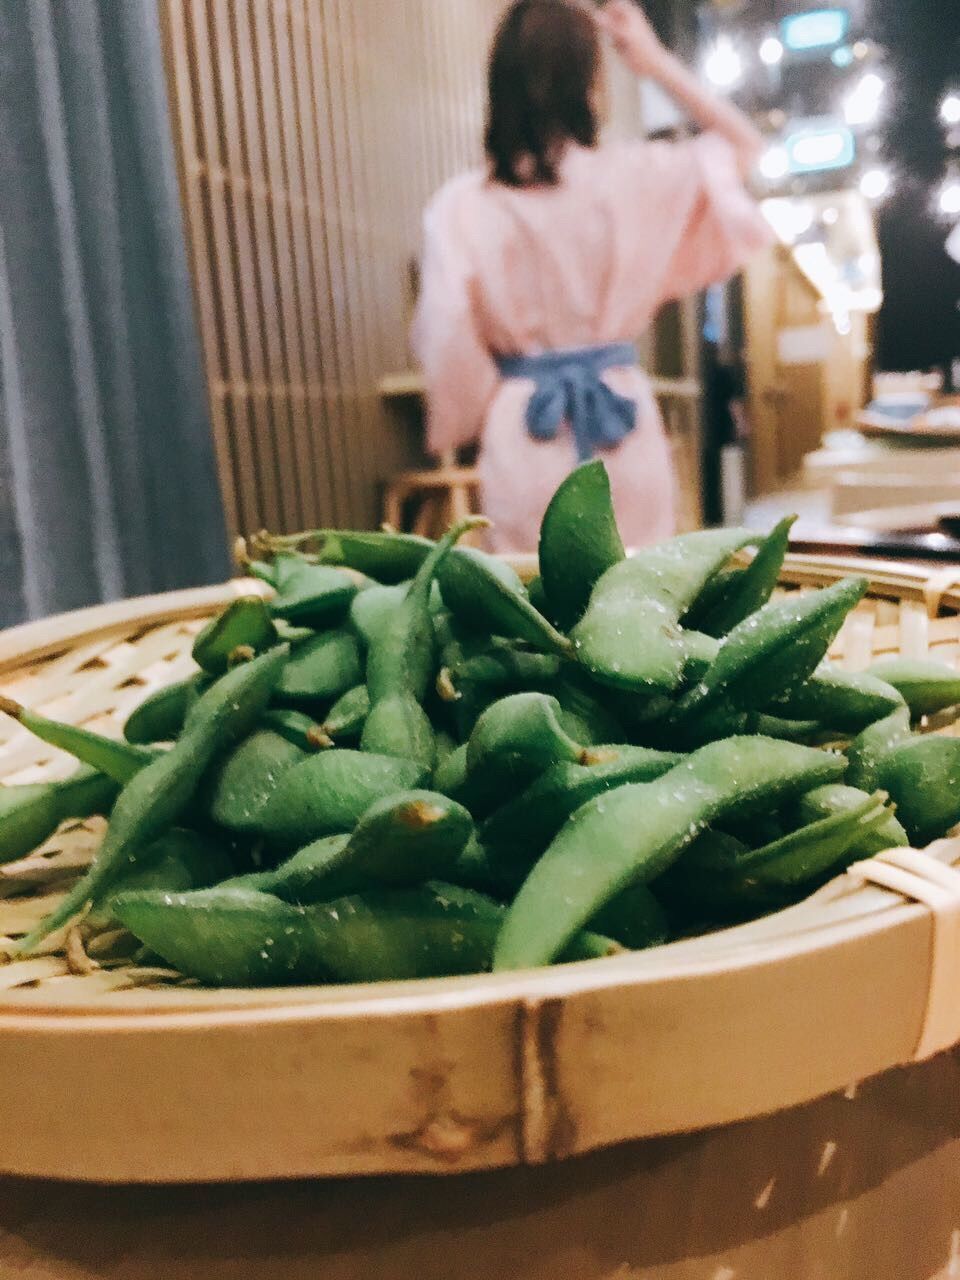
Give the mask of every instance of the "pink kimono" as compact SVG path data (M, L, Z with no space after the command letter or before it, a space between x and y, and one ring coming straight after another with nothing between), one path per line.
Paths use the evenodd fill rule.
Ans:
M428 385L428 448L435 455L480 439L479 467L485 511L494 522L490 545L497 551L535 550L539 524L550 495L578 460L572 432L564 426L552 441L532 439L524 421L535 383L529 378L500 378L494 356L521 355L634 340L646 329L661 304L731 276L769 236L764 219L741 182L732 147L719 135L708 133L690 141L617 143L590 149L570 144L561 165L561 180L556 186L516 189L492 182L479 170L446 183L426 209L422 288L412 339ZM602 375L609 388L637 402L636 427L618 446L599 451L609 470L620 529L627 546L647 544L674 533L674 481L668 445L648 379L638 367L612 368Z

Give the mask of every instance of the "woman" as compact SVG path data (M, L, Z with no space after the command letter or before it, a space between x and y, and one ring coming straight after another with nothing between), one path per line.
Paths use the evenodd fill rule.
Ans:
M648 381L637 365L633 343L662 303L730 276L766 238L765 224L743 185L760 147L760 137L743 113L708 93L658 39L641 10L629 0L613 0L595 14L560 0L520 0L509 9L496 35L489 70L488 167L448 182L427 208L421 294L413 339L428 385L428 446L435 454L481 439L479 466L485 511L495 523L491 541L497 550L532 550L548 497L578 460L600 455L607 463L622 533L629 546L651 542L674 533L673 476L665 433ZM705 131L693 141L597 144L602 99L600 32L605 32L633 71L656 79Z

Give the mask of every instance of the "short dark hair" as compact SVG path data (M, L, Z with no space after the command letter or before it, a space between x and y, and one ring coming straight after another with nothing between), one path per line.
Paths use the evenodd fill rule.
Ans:
M508 10L497 31L489 62L489 106L485 145L495 181L514 186L557 183L557 166L565 144L571 140L586 146L596 145L598 129L593 93L600 63L600 48L596 25L587 13L563 0L518 0Z

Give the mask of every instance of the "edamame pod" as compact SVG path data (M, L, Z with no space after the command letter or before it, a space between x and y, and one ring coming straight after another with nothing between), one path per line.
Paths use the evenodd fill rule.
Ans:
M189 892L218 884L233 873L233 865L227 853L212 840L190 830L174 828L158 839L139 865L133 865L128 873L121 872L114 884L113 892L99 906L92 909L85 918L85 925L98 929L108 928L116 922L111 905L112 897L124 892L156 889L169 893Z
M590 801L574 813L533 868L510 909L496 949L495 969L513 969L550 963L577 930L594 917L617 893L635 883L648 883L663 872L707 825L718 821L728 814L778 806L795 794L840 777L846 765L841 756L772 739L736 738L704 747L654 782L625 785Z
M222 888L176 895L154 891L120 894L113 905L118 918L150 949L185 974L215 986L259 986L325 982L367 982L460 975L487 971L504 909L491 900L435 883L419 889L369 892L307 907L294 907L260 891ZM610 954L620 949L610 940L588 936L571 947L571 960Z
M370 701L369 692L365 684L358 684L340 697L328 711L322 726L323 730L333 741L359 739L370 709Z
M614 760L592 766L568 763L554 764L517 797L496 810L480 827L479 837L493 865L522 875L541 854L569 817L588 801L625 784L651 781L663 775L683 760L682 755L623 745Z
M306 753L283 736L266 728L259 728L252 733L218 764L207 786L209 791L208 812L214 822L233 831L252 834L258 830L258 818L284 773L306 758Z
M127 782L146 765L156 759L163 750L110 738L81 727L55 721L31 711L11 699L0 697L0 712L11 716L42 741L72 755L78 760L122 785Z
M943 663L926 659L893 658L880 661L870 666L868 674L896 688L909 706L913 718L918 719L960 704L960 671Z
M805 826L838 813L853 811L869 797L863 790L840 783L832 783L814 789L800 796L793 807L796 826ZM869 836L865 836L854 848L857 856L866 858L890 848L906 846L909 842L907 833L893 812L888 808L886 819Z
M70 777L62 781L8 786L0 786L0 863L13 862L27 855L53 835L61 823L70 819L81 819L109 813L118 792L118 784L96 771L83 766Z
M463 685L472 684L492 687L494 691L510 691L545 687L559 676L561 668L560 660L556 655L531 652L505 641L499 643L494 641L486 650L464 659L446 670L454 689L460 689Z
M385 795L418 787L426 780L427 772L421 765L395 757L335 748L308 758L285 772L260 815L258 829L270 843L282 847L302 847L324 835L351 831L370 805Z
M864 578L850 578L823 590L772 602L732 630L721 643L714 661L694 687L683 696L670 717L670 724L696 741L702 732L701 716L726 702L737 708L764 710L775 704L779 705L810 677L822 659L851 609L861 600L869 585Z
M658 887L671 905L681 904L718 919L776 909L796 900L798 893L845 869L847 865L875 850L879 831L888 829L892 816L885 806L886 794L861 795L856 805L839 809L761 847L752 849L723 833L709 831L694 842L658 882Z
M798 517L791 515L784 518L761 543L751 563L741 571L730 575L726 580L721 594L707 614L698 624L698 630L715 637L723 636L766 604L770 599L777 584L788 548L790 530Z
M596 685L589 686L572 664L568 664L560 678L551 684L546 691L552 693L560 705L560 722L569 735L586 746L623 742L627 738L622 722L602 698L597 696L598 689Z
M298 557L286 557L278 566L278 592L269 605L270 613L289 622L321 628L339 624L344 620L359 587L357 579L347 571L311 563Z
M358 593L351 603L349 617L351 626L367 648L379 640L390 621L405 599L413 580L391 585L375 585L363 592Z
M219 754L228 751L257 722L266 708L288 652L282 645L259 658L231 670L212 685L189 712L181 736L174 746L138 772L121 792L113 809L106 835L89 871L43 922L18 944L18 953L29 953L50 933L69 922L88 902L99 902L122 870L125 874L134 863L143 863L144 853L169 827L175 824L193 800L201 776Z
M944 835L960 821L960 739L928 735L912 738L894 746L879 758L876 765L877 782L890 796L896 806L898 817L914 844L921 847Z
M270 708L263 716L261 726L281 736L305 753L328 748L333 746L333 740L323 727L307 714L292 708Z
M823 726L846 733L858 733L866 726L886 717L904 702L896 688L867 673L850 673L834 668L827 662L818 667L810 678L791 691L775 698L768 708L789 720L816 720Z
M563 630L568 630L579 621L586 609L595 585L607 570L624 559L625 552L614 515L608 474L602 461L594 460L577 467L558 488L547 508L541 526L539 544L540 576L549 614Z
M449 556L438 571L438 580L444 602L458 620L486 634L503 636L527 642L536 648L564 656L571 651L570 641L563 635L531 604L514 573L503 564L472 549L460 549L456 555Z
M318 558L324 564L345 565L388 585L412 579L433 545L428 539L415 535L384 531L360 532L333 530L319 530L305 536L320 543Z
M233 654L239 649L250 649L255 655L276 642L277 634L266 603L259 595L236 599L219 615L210 621L197 636L193 644L192 656L199 667L211 675L219 676L227 670Z
M595 585L585 615L571 632L577 658L599 682L651 694L673 692L681 682L685 661L684 639L678 621L713 573L752 537L745 530L718 530L686 534L647 549L607 570Z
M330 702L357 685L362 680L362 663L356 639L348 629L341 628L327 631L298 646L288 659L277 685L276 694L278 699L300 703Z
M213 986L255 987L327 981L329 975L320 958L312 956L306 946L310 933L305 924L303 911L255 889L221 887L186 893L145 890L118 894L110 900L110 910L146 947L184 974Z
M498 700L480 715L467 743L463 757L467 776L455 793L475 815L485 812L510 788L525 787L551 765L565 762L585 764L600 763L611 758L614 749L585 747L571 738L560 725L560 706L553 696L537 693L521 693Z
M894 747L910 739L910 712L905 704L883 719L867 727L851 743L847 752L849 763L847 781L852 785L865 791L873 791L878 786L880 762Z
M608 903L589 923L589 931L612 939L629 950L642 950L665 943L670 939L671 931L666 912L649 888L641 883L625 889Z
M139 744L170 741L176 738L181 731L187 711L199 694L201 676L193 676L186 680L163 687L143 701L129 716L124 727L124 736L128 742Z
M470 529L483 526L486 521L471 517L454 526L431 550L418 570L405 597L369 650L367 665L367 682L371 705L361 735L361 750L415 760L429 770L433 768L436 753L434 729L422 705L434 668L434 625L429 604L434 579L459 538Z
M351 835L328 837L308 846L259 881L259 887L289 902L306 905L373 888L413 886L438 877L448 877L474 829L468 812L450 799L433 791L408 791L377 801L365 812Z

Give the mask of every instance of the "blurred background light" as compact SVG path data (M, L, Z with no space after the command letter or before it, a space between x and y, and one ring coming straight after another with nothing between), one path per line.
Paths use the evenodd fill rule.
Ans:
M704 61L704 69L708 80L716 87L722 89L732 89L742 81L744 72L742 56L730 39L722 35L708 52Z
M850 126L863 126L873 123L879 116L883 96L886 89L886 82L883 77L874 72L869 72L862 77L844 100L843 108L846 121Z
M838 8L829 8L793 15L781 21L781 37L786 48L799 53L829 47L838 44L846 37L850 23L848 11Z
M784 54L784 47L781 41L775 36L768 36L761 43L758 51L761 62L770 67L776 66L782 61Z
M867 199L873 201L881 200L890 193L892 186L892 177L889 169L882 167L876 167L865 171L860 180L859 186L861 194Z

